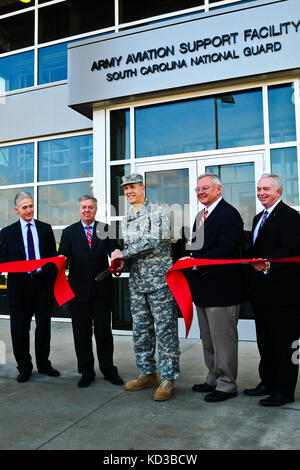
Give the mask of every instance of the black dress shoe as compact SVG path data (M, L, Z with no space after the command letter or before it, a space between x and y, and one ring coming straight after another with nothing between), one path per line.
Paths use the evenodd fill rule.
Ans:
M112 384L117 385L123 385L124 383L123 379L118 375L111 377L104 377L106 381L107 380L110 381Z
M285 404L294 402L295 401L294 398L287 398L278 393L273 393L273 394L266 398L261 400L259 402L261 406L271 407L274 406L281 406Z
M272 393L266 386L265 387L261 381L255 388L245 389L243 393L249 396L259 396L268 395Z
M17 375L17 380L19 383L23 383L28 381L31 375L31 372L20 372L18 376Z
M193 385L192 390L196 392L204 392L206 393L211 392L215 390L216 386L212 386L208 384L206 382L202 384L197 384Z
M60 372L52 367L53 366L48 366L47 368L39 370L39 373L47 375L51 377L56 377L60 376Z
M219 402L224 401L230 398L235 397L237 396L237 392L228 393L228 392L219 391L215 390L215 391L205 396L205 401L210 402Z
M95 382L95 375L83 374L82 375L82 376L78 382L78 387L83 388L88 387L94 380Z

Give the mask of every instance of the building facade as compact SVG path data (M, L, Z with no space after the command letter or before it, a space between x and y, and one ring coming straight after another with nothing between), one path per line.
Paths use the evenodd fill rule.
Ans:
M185 0L134 2L127 0L35 0L29 1L0 0L0 228L15 220L12 201L17 191L24 189L31 191L35 201L35 216L52 224L58 244L62 229L77 220L77 198L82 194L94 194L99 201L99 219L109 221L119 238L119 223L127 207L120 190L121 176L134 171L144 174L148 197L168 203L171 207L175 226L172 236L174 242L180 237L182 227L188 227L199 209L194 191L198 175L207 171L217 173L223 181L225 199L239 210L243 218L246 232L250 231L252 218L261 208L256 199L256 184L261 173L271 171L280 175L284 181L284 201L299 211L299 137L300 125L299 86L300 0ZM115 282L113 325L114 332L127 332L131 330L128 293L128 272ZM254 326L249 305L244 303L239 326L241 339L254 339ZM2 275L0 314L6 315L5 279ZM56 307L54 317L68 317L68 309ZM193 322L190 337L199 335L198 326ZM180 335L185 336L183 320L179 318Z

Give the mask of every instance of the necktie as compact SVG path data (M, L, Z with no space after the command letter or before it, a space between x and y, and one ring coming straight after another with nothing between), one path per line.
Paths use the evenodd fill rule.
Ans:
M207 218L208 210L206 209L203 214L199 223L198 228L199 229L202 225L206 219Z
M260 231L266 220L268 216L269 215L267 210L265 210L263 214L263 215L259 228L258 232Z
M92 244L92 226L86 226L86 234L89 246L90 248Z
M27 234L27 242L28 254L28 258L29 260L33 260L36 259L35 253L34 246L33 238L31 230L31 223L28 223L27 225L28 229Z

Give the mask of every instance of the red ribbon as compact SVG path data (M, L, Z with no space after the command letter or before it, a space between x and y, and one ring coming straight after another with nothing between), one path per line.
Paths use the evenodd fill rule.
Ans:
M192 298L188 283L182 271L182 270L196 266L223 265L229 264L248 263L256 261L266 261L276 263L300 263L300 256L295 257L275 259L237 259L233 260L223 259L195 259L191 258L187 259L179 260L166 272L166 281L182 313L185 322L186 332L186 338L188 336L192 321L193 315L193 305Z
M70 300L75 297L75 295L69 285L65 275L65 260L66 260L64 256L59 256L57 257L48 258L37 260L32 260L16 261L4 263L0 264L0 271L3 272L11 273L32 272L48 263L54 263L57 267L58 270L55 282L54 289L54 295L56 299L59 306L61 306Z

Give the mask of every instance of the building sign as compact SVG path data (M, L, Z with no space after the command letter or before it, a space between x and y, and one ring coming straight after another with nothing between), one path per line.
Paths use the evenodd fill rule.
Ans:
M114 100L155 91L166 90L229 79L256 75L270 72L300 68L300 57L297 52L300 48L300 0L287 0L259 5L255 7L232 11L225 10L214 15L193 17L183 22L156 26L145 30L131 31L99 40L89 41L84 44L72 44L69 49L69 105L90 103L104 104Z

